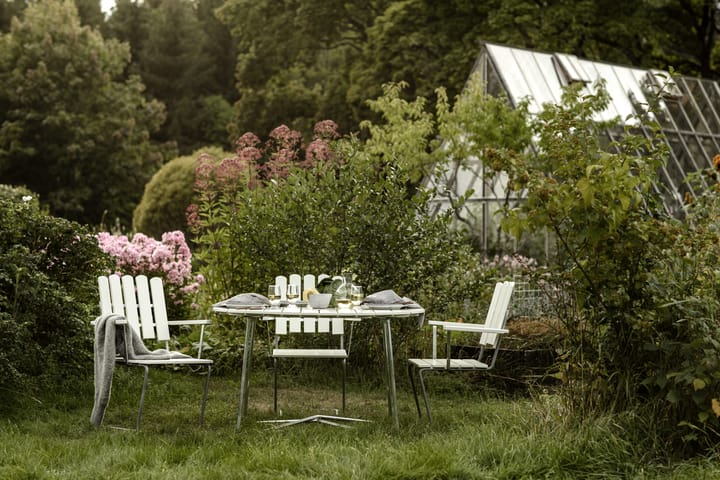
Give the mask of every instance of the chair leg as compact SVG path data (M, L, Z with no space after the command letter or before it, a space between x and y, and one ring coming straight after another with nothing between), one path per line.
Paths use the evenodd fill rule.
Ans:
M342 362L342 412L343 416L345 415L346 407L346 359L343 359Z
M424 380L423 373L428 369L418 369L420 382L423 395L429 423L433 422L432 421L432 417L429 404L426 388Z
M277 391L278 383L277 379L278 373L278 362L277 358L273 358L273 363L274 383L273 381L274 389L274 411L276 417L278 413L278 395Z
M202 404L201 408L200 423L201 428L204 422L204 418L207 400L209 383L212 369L212 365L208 365L208 370L204 390Z
M409 376L413 392L416 406L419 418L423 417L422 416L419 401L417 390L414 378L413 365L410 363L408 363L408 376Z
M139 405L139 408L136 423L136 430L140 430L141 423L142 417L145 395L147 387L149 372L149 367L146 365L140 365L145 369L143 383Z

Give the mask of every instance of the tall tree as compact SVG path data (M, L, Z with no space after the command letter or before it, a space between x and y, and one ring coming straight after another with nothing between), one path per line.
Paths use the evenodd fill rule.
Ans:
M87 25L98 28L103 24L105 18L101 8L100 0L75 0L79 15L80 20L82 25Z
M235 60L234 45L228 28L216 18L215 10L223 0L154 0L150 1L119 0L104 28L106 35L130 43L132 58L127 74L139 74L147 87L146 96L162 101L167 107L167 118L161 129L153 138L177 147L185 155L206 144L230 145L227 127L231 119L231 103L237 97L233 80Z
M139 64L141 60L141 51L152 27L151 8L149 4L145 2L138 2L135 0L116 0L115 7L102 28L102 30L106 38L114 38L118 40L129 44L131 56L131 61L128 66L128 73L139 73L140 69Z
M220 18L231 28L238 48L238 62L236 76L239 99L236 105L238 133L249 130L267 132L278 124L288 124L299 130L309 131L315 121L325 118L334 118L344 130L358 123L345 98L349 85L349 66L362 51L367 29L377 14L383 10L389 0L355 0L351 1L331 0L228 0L219 11Z
M146 182L162 162L161 152L149 142L149 135L158 128L164 117L162 104L144 99L142 83L135 77L123 80L123 71L129 60L128 46L113 40L105 41L97 30L82 26L73 0L40 0L29 5L22 20L14 20L10 33L0 37L0 143L0 175L6 183L24 185L39 193L54 214L86 223L97 224L104 218L113 221L116 217L127 226Z
M420 96L431 98L437 86L444 86L451 98L458 93L466 81L476 58L479 47L479 38L485 29L489 8L488 2L475 2L464 0L448 0L441 2L430 0L403 0L393 2L377 16L367 31L367 40L363 45L363 53L352 66L351 83L348 98L356 109L362 109L366 100L381 95L381 84L402 81L408 83L404 93L410 97ZM367 111L359 110L358 116L367 116Z
M13 17L19 17L27 6L27 0L0 0L0 32L8 32L10 29L11 21Z
M207 37L198 19L192 1L163 0L152 13L152 26L141 50L140 71L149 95L163 102L168 109L168 118L161 128L160 140L177 142L181 152L186 153L197 146L197 138L198 126L195 121L196 113L201 107L200 99L209 93L209 88L213 75L213 66L203 50L207 42Z

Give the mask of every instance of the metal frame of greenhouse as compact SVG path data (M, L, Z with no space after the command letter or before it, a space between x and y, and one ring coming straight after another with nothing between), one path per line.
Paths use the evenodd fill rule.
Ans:
M581 59L570 54L541 52L484 42L473 70L480 75L487 93L494 96L505 95L513 107L527 97L531 115L540 112L544 103L559 103L564 87L579 81L589 90L599 79L603 79L611 99L607 109L600 114L598 120L603 121L618 119L622 122L633 122L631 126L649 137L651 133L650 129L636 121L637 115L647 113L647 106L670 78L669 73ZM662 90L658 113L654 118L660 123L670 149L670 157L659 173L663 186L656 186L662 193L667 211L674 214L682 214L684 194L694 194L692 187L684 181L688 174L712 167L712 158L720 152L720 85L715 81L678 75ZM482 162L471 158L466 168L455 164L444 177L430 180L456 197L473 187L474 193L469 199L462 214L469 222L478 237L483 250L505 251L523 249L522 245L512 244L500 233L495 212L504 204L518 202L523 199L509 197L505 188L506 177L500 176L491 181L484 179ZM615 140L625 130L620 122L615 128L606 129L607 141ZM440 196L435 199L437 210L447 208L449 204L446 197Z

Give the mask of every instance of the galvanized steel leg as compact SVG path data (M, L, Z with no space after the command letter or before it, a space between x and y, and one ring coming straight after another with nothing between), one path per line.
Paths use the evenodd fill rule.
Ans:
M432 417L429 404L426 388L424 380L423 374L427 369L419 369L419 377L425 405L428 417L428 420L431 424L432 420Z
M388 380L388 390L389 410L393 420L393 425L397 431L399 428L399 424L397 398L394 367L394 359L392 345L391 326L390 319L386 318L384 322L384 338L386 357Z
M422 418L421 411L418 396L417 390L414 378L413 365L414 364L408 363L408 374L410 379L417 410L419 418Z
M346 406L346 359L343 359L342 362L342 412L345 416Z
M278 359L273 357L273 368L274 378L273 376L274 396L273 398L274 402L274 412L276 417L278 413Z
M236 426L236 431L240 428L243 416L247 413L249 378L251 363L254 340L254 330L256 319L251 316L246 318L247 323L246 327L245 342L243 356L243 362L241 376L240 396L237 421Z
M206 406L209 386L210 377L211 375L212 365L208 365L208 370L206 378L204 390L202 403L201 410L200 422L200 426L203 426Z
M139 430L141 425L143 407L144 405L145 394L147 386L149 373L149 367L146 365L139 365L145 369L142 389L141 394L137 419L136 424L136 430Z

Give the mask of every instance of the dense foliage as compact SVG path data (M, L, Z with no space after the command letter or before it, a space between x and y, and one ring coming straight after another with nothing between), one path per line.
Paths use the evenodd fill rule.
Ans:
M106 37L128 42L131 52L131 61L126 73L139 75L146 87L145 96L161 101L167 109L167 117L158 132L153 135L153 139L176 146L181 154L185 155L206 144L230 145L227 127L232 118L232 102L237 96L234 83L235 51L228 28L220 23L213 13L223 0L167 0L148 2L139 2L132 0L117 0L111 15L101 29Z
M200 149L191 155L178 157L167 163L157 171L146 185L141 201L135 209L133 217L133 230L158 239L165 232L180 230L188 237L186 210L192 202L195 179L195 161L201 153L206 153L221 160L233 154L223 152L219 147L210 147Z
M718 304L718 205L716 191L698 200L684 224L666 214L662 209L657 172L667 156L665 142L648 140L628 129L622 139L608 149L600 148L601 126L592 117L606 106L607 96L600 84L594 94L581 94L577 88L567 91L562 105L548 105L532 122L538 146L537 155L502 154L494 165L510 173L510 187L527 192L527 203L506 212L504 227L516 235L549 230L555 236L557 248L549 268L553 275L546 278L561 295L555 295L554 312L562 323L563 343L559 374L565 383L566 399L574 414L581 418L592 412L636 410L655 419L651 426L672 442L682 442L686 448L713 446L720 428L720 377L717 372L720 349L720 329L717 322Z
M57 214L97 225L105 212L105 224L112 224L119 216L125 229L144 183L166 158L191 152L203 145L216 144L227 148L245 130L264 136L279 123L307 133L320 118L333 118L347 131L356 131L363 119L379 119L365 101L381 95L384 82L407 82L406 95L434 98L436 85L445 85L451 97L462 89L477 57L479 39L550 51L561 51L592 59L666 70L671 65L684 74L717 77L717 8L708 0L680 2L604 1L585 2L508 0L483 2L414 0L292 1L248 0L175 0L151 1L119 0L104 20L98 13L98 0L76 0L80 24L97 27L106 40L100 41L96 30L94 48L73 44L56 33L63 27L73 30L77 24L43 7L54 24L21 38L22 45L42 45L43 35L52 34L53 49L43 46L25 51L58 56L57 68L73 65L72 72L59 72L50 82L15 76L5 93L14 104L1 109L27 112L22 121L13 118L11 125L29 134L19 140L17 130L4 132L22 152L12 151L12 161L21 166L35 165L37 155L43 156L40 170L16 172L0 164L5 181L27 185L40 193ZM0 28L18 40L20 32L10 32L11 16L32 19L27 0L0 0ZM49 92L44 101L20 99L17 89ZM82 58L99 59L96 71L87 71L80 63ZM37 119L50 119L54 128L43 128L52 138L42 137ZM147 138L164 146L162 158L146 142ZM113 58L109 83L104 79L106 58ZM167 114L162 117L154 100L162 101ZM107 109L96 104L100 98L111 99ZM147 103L134 109L139 94ZM21 59L10 56L7 65L19 63ZM98 94L97 81L108 87ZM111 175L97 176L93 167ZM102 112L113 112L114 123ZM61 4L62 0L45 0L50 4ZM136 122L129 133L131 117ZM122 48L114 40L127 43Z
M92 364L92 331L88 323L97 313L96 283L95 277L108 266L107 257L99 250L96 239L81 226L71 221L51 216L39 209L37 195L27 190L0 186L0 335L3 339L3 347L0 353L0 408L10 407L22 401L37 388L53 388L73 381L80 374L88 374Z
M395 84L387 87L384 96L370 104L384 120L381 124L366 123L369 140L363 143L352 137L336 139L332 122L322 122L315 128L316 140L304 147L300 134L284 127L276 129L265 143L248 133L238 141L238 155L214 167L215 162L200 158L197 174L198 208L190 214L197 232L198 253L208 285L204 291L212 302L244 291L264 292L275 275L293 273L338 273L351 270L368 293L389 288L417 300L432 314L472 317L482 315L483 291L492 287L487 270L481 268L481 258L470 251L457 232L450 229L450 211L434 217L428 214L433 191L420 186L423 172L431 170L436 125L422 98L410 103L400 98L401 87ZM356 366L377 362L379 341L353 346ZM398 338L401 345L417 333L414 325L405 324ZM369 340L378 337L377 329L360 325ZM441 110L451 113L446 101Z
M115 41L105 41L97 31L80 25L76 7L72 1L43 0L32 4L25 10L23 19L14 21L11 31L0 38L0 143L0 173L4 182L26 186L41 195L41 199L49 205L51 213L85 223L98 224L106 217L112 223L117 217L127 226L145 183L162 161L160 152L149 143L149 136L163 120L163 106L142 96L142 85L136 77L125 80L118 80L129 59L127 47Z

